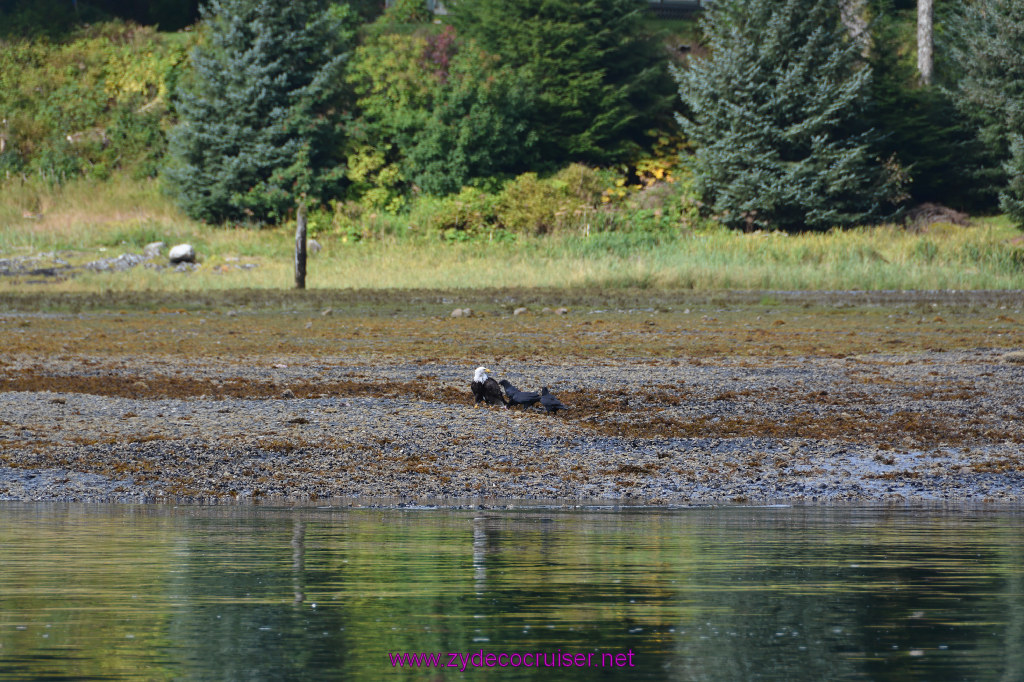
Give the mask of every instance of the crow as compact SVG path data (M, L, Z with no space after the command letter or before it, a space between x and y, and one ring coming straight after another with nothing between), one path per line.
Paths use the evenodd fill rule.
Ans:
M556 414L559 409L568 409L557 397L550 393L547 387L543 387L541 392L540 403L547 412Z
M514 386L507 380L502 380L499 384L504 388L505 392L509 399L509 406L517 405L525 407L529 407L540 401L541 397L540 393L529 391L521 391Z
M471 383L471 387L475 400L475 405L483 401L490 405L500 404L508 408L508 403L502 395L501 389L496 381L487 374L488 369L481 366L476 369Z

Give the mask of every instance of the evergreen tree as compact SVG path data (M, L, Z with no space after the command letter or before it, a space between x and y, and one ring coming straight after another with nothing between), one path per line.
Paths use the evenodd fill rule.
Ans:
M603 164L623 160L647 143L645 135L651 128L670 121L672 86L667 70L667 57L663 48L644 33L642 21L648 7L646 0L474 0L449 4L451 18L460 35L477 41L484 50L501 56L503 64L530 72L539 94L531 123L546 161L552 165L563 165L568 161L584 161Z
M868 115L870 126L882 133L875 141L875 153L880 158L896 160L911 181L907 190L913 203L931 202L944 204L962 210L988 209L995 204L995 194L990 188L990 174L985 168L987 161L983 146L978 139L975 126L956 107L948 92L937 86L921 86L913 61L899 58L904 44L900 39L901 23L890 14L882 14L873 23L871 106Z
M959 107L978 123L982 140L1001 165L1002 176L999 180L1001 207L1020 225L1024 228L1024 3L1019 0L976 0L950 21L950 31L953 37L952 54L962 69L962 76L953 92Z
M822 230L872 221L881 217L896 188L885 166L871 154L871 135L860 126L869 99L871 70L860 62L860 44L850 39L841 22L836 0L718 0L702 20L711 56L693 61L688 69L675 69L684 110L677 118L696 149L692 162L697 188L707 206L730 226L748 229Z
M342 134L333 108L339 101L345 55L340 51L346 41L337 10L328 12L320 0L210 0L203 10L208 36L192 55L193 77L180 88L175 104L180 122L171 133L170 150L173 156L165 174L185 210L195 218L211 221L235 221L260 222L281 220L294 207L297 196L305 191L313 200L322 200L335 190L344 175L340 160Z

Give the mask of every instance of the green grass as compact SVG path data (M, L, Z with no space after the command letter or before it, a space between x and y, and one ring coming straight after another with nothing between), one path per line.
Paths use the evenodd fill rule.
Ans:
M476 241L453 243L390 231L375 239L354 241L340 234L319 235L324 250L309 261L308 287L328 289L476 289L501 287L725 290L821 290L1024 289L1024 244L1017 239L1020 233L1004 218L977 220L971 228L937 223L921 234L890 226L797 235L777 233L744 234L714 228L667 235L638 232L601 232L586 234L570 230L542 237L521 237L514 241ZM244 288L292 288L292 227L255 230L206 226L184 216L154 181L135 181L119 176L105 182L82 181L58 187L17 181L4 185L0 207L0 259L57 251L74 264L134 251L151 241L192 242L201 256L201 267L192 274L138 267L122 273L86 273L60 282L30 283L15 277L0 277L0 291L38 290L95 292L196 291Z

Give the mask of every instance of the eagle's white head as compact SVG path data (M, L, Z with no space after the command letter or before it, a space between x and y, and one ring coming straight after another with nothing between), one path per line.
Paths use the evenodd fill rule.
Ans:
M481 365L480 367L476 368L473 379L473 382L478 383L484 383L489 378L487 372L491 371Z

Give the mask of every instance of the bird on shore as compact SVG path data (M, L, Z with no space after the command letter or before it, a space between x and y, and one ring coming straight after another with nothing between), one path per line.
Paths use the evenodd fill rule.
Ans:
M509 406L516 405L523 407L529 407L539 402L541 398L541 394L533 391L521 391L513 385L507 380L502 380L499 384L503 387L509 400Z
M475 369L473 380L471 383L471 387L475 400L475 405L483 401L490 405L495 405L499 404L508 408L508 403L503 396L501 388L496 380L487 374L490 370L482 366Z
M568 409L557 397L549 392L548 387L543 387L541 393L540 402L547 413L557 413L561 409Z

